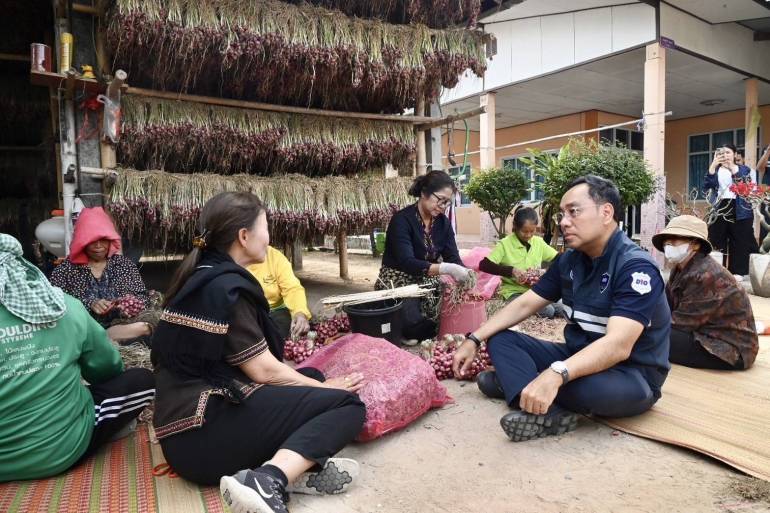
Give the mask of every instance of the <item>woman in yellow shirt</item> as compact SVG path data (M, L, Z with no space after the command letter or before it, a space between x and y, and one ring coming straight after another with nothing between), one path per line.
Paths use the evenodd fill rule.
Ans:
M309 322L311 315L307 305L305 290L298 279L294 274L291 264L283 254L272 246L268 246L265 262L247 266L248 270L259 282L270 305L270 316L278 327L280 333L284 340L289 338L296 339L308 332L310 327Z
M533 283L527 283L526 272L531 269L541 269L544 262L552 262L557 255L557 251L549 245L540 237L535 234L539 221L536 211L529 207L521 207L514 213L513 233L500 240L489 256L480 262L479 270L486 273L501 276L502 282L499 293L508 303L528 290ZM538 315L552 319L557 312L558 305L548 305Z

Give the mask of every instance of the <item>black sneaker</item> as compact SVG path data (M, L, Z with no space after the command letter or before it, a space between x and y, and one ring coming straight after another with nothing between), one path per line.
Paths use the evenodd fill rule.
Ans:
M577 414L562 408L554 404L545 415L539 415L531 414L521 410L515 410L502 417L500 423L503 430L510 439L515 442L526 441L552 435L560 435L574 430L577 426Z
M486 397L501 399L506 397L497 377L495 371L483 371L477 375L476 382L479 389Z
M224 500L233 513L288 513L287 505L288 495L282 483L273 477L263 472L247 469L239 471L236 475L222 477L220 481L220 491Z
M354 460L346 458L329 458L324 468L316 472L306 472L301 475L291 484L287 488L287 492L296 493L319 495L338 494L346 492L353 482L358 477L359 471L359 464Z

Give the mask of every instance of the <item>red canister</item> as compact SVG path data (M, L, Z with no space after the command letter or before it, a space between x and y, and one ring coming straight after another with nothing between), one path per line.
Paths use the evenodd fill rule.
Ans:
M40 72L52 72L51 48L47 45L39 43L31 43L31 71Z

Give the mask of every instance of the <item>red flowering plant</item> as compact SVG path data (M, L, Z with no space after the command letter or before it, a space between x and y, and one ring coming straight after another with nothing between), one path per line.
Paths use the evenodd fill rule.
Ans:
M767 222L767 215L770 214L767 209L770 204L770 185L758 184L746 181L741 181L730 186L729 190L749 203L758 215L761 224L769 233L761 243L760 248L760 253L770 253L770 223Z

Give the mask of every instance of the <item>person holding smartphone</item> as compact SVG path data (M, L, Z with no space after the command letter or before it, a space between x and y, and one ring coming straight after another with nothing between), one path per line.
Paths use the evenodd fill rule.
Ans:
M754 213L751 204L730 190L731 186L743 182L757 183L756 171L746 166L736 163L736 147L730 143L716 149L715 155L704 181L704 190L715 195L714 207L718 213L715 220L709 225L709 240L716 250L729 253L728 270L738 278L748 275L749 255L758 251L758 245L753 231Z

